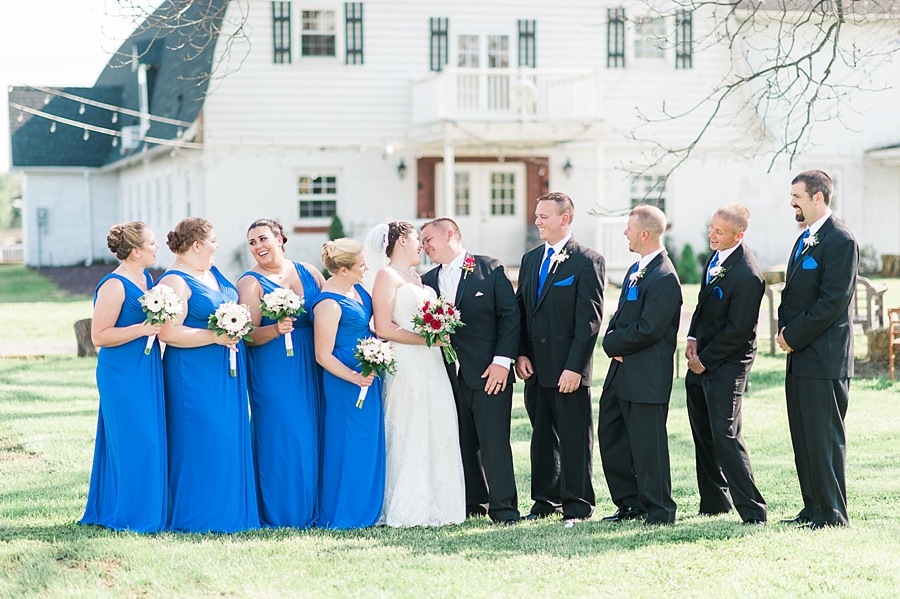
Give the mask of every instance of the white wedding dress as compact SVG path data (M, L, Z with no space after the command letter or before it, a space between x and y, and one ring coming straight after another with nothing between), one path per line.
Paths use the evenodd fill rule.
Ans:
M379 523L392 527L437 526L462 523L465 519L465 487L459 443L456 407L440 348L404 344L393 342L397 366L396 373L386 375L384 390L386 449L386 481L383 513ZM434 289L407 283L396 290L393 319L400 327L413 332L413 317L425 299L435 299Z

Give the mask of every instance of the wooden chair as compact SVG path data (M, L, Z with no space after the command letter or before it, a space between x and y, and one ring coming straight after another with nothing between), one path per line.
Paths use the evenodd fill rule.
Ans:
M861 324L864 332L867 333L872 330L880 328L883 324L884 310L884 295L888 287L885 283L873 283L865 277L857 276L857 283L852 302L854 315L853 320L854 324Z
M888 340L889 344L889 364L890 380L895 381L895 359L897 354L900 353L900 308L894 308L888 310L889 324L889 336Z

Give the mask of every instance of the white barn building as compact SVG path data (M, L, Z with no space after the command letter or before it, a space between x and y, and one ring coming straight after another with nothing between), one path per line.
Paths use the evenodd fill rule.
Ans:
M669 239L676 248L687 242L702 252L709 218L717 206L738 200L755 215L747 239L765 267L784 262L798 231L788 204L790 178L802 169L821 168L836 178L835 211L856 233L861 245L873 244L879 253L900 254L900 133L894 113L900 88L854 96L854 115L816 126L810 149L789 168L783 160L744 158L733 140L770 126L755 114L711 130L689 159L661 186L666 170L636 176L621 167L638 162L651 145L632 139L640 115L684 108L700 100L732 65L728 49L713 46L696 53L693 40L707 34L709 23L701 13L657 20L643 2L452 1L368 0L364 2L208 0L195 3L192 10L223 10L222 35L208 43L179 43L180 29L148 46L154 28L139 30L119 50L133 65L114 57L92 88L16 87L9 94L13 169L24 173L25 262L30 265L65 265L111 259L104 238L111 223L137 219L147 222L160 239L185 215L203 216L214 223L220 245L217 261L233 277L251 262L244 243L247 224L259 217L278 218L290 234L288 257L316 262L332 215L338 213L348 234L360 238L377 222L400 219L418 223L438 215L458 220L468 250L494 255L513 265L538 241L531 221L535 198L550 190L566 191L576 203L575 237L606 255L610 279L616 283L633 260L622 233L628 207L647 200L661 204L670 220ZM704 123L702 113L639 130L648 138L688 141ZM871 87L900 79L898 65L887 62L866 75ZM159 265L166 266L172 258L163 250Z

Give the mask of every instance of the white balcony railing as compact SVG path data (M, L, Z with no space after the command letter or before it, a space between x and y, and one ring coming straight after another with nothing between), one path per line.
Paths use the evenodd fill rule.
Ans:
M504 121L531 120L572 120L597 117L597 78L594 72L583 70L546 70L526 68L516 69L485 69L449 68L413 84L413 124L426 124L442 120Z

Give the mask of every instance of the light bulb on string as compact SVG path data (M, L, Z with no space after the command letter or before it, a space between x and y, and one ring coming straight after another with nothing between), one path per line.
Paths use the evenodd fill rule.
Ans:
M118 143L118 138L114 137L112 140L112 145L113 147L117 147Z
M114 124L117 123L118 119L118 114L114 112L111 118L111 122Z
M17 122L19 123L23 122L24 118L23 113L20 111L17 117Z
M183 130L182 128L178 128L176 135L178 139L182 138L183 134Z
M48 94L46 95L45 96L43 101L44 105L45 105L49 104L50 100L50 95Z
M55 133L57 126L56 122L52 122L50 128L50 134Z
M85 105L82 103L79 108L78 113L79 111L79 115L83 115L85 112Z
M83 140L86 141L89 139L89 132L86 128L83 135Z

